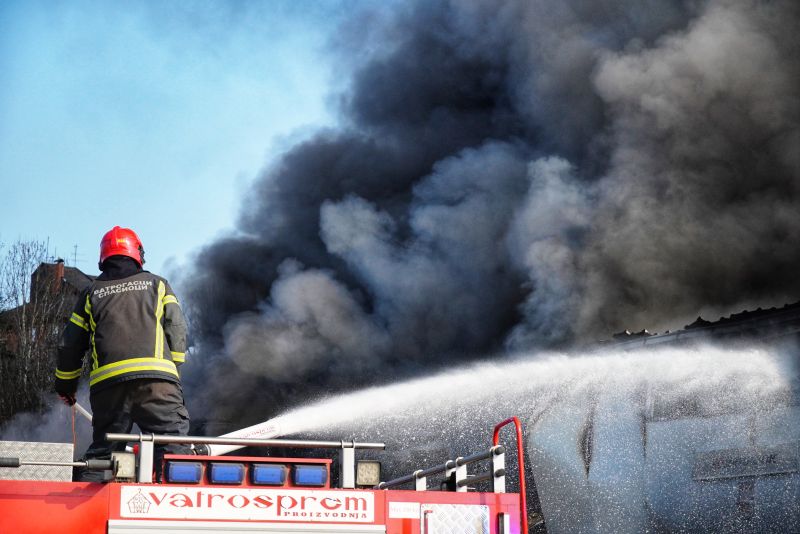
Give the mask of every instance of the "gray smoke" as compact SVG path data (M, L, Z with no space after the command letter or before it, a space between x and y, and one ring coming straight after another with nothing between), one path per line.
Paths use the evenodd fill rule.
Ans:
M76 460L81 457L92 441L92 430L91 423L75 409L66 406L49 391L41 393L46 400L42 403L46 406L42 412L19 412L10 419L4 422L0 430L0 441L24 441L58 443L70 443L74 445L73 456ZM88 388L81 387L77 393L78 404L90 411Z
M321 132L290 149L257 178L243 206L238 235L211 243L200 255L200 269L183 283L191 307L197 351L186 382L204 393L194 408L212 419L246 423L241 406L258 406L257 420L299 399L355 384L388 380L452 360L516 348L550 347L595 341L623 328L681 327L697 313L724 313L759 304L780 304L798 299L800 167L800 5L794 0L641 1L554 0L476 1L405 4L389 15L355 13L347 28L370 28L362 38L341 38L334 44L351 72L346 91L338 99L342 126Z

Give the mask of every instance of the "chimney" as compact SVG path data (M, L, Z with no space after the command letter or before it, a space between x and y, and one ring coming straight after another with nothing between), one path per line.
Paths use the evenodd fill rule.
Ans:
M56 292L61 290L65 274L65 264L63 259L59 258L55 261L54 280L53 287Z

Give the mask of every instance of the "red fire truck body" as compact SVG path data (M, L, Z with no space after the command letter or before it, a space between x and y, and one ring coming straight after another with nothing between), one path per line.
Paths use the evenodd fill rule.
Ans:
M505 493L504 448L496 442L490 449L393 480L365 487L358 477L362 465L354 461L355 448L383 448L383 444L341 443L339 487L331 487L331 459L187 455L165 455L162 482L153 481L152 458L145 457L159 440L198 439L140 435L135 453L127 452L109 461L109 479L106 483L45 480L7 480L0 476L0 533L43 534L130 534L148 532L188 534L218 532L235 533L424 534L518 534L527 532L523 487L521 493ZM69 465L0 457L2 470L27 465ZM467 475L467 465L490 459L491 465L480 474ZM289 440L231 440L241 447L249 443L288 445ZM450 491L428 490L427 479L441 473L440 485ZM324 444L329 449L338 442L290 442L296 445ZM134 435L108 435L110 440L129 441ZM490 482L491 491L475 491L479 482ZM415 490L393 489L411 483Z
M508 532L519 533L519 494L420 492L411 490L271 489L246 487L238 488L205 485L192 487L163 484L143 485L108 483L0 481L0 533L46 533L117 534L139 532L186 532L357 533L415 534L439 531L432 524L460 522L471 527L488 518L489 534L503 533L502 518L507 516L512 527ZM483 532L479 527L466 532Z

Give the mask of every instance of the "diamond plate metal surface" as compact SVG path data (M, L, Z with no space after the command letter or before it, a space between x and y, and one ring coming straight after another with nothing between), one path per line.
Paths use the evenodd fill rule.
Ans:
M489 522L490 514L489 507L484 505L422 504L421 510L421 520L425 523L427 515L427 534L490 534Z
M8 441L0 441L0 457L17 457L24 461L40 461L73 462L73 445L69 443L52 443ZM0 479L11 480L58 481L72 481L72 467L40 466L23 466L18 468L0 468Z

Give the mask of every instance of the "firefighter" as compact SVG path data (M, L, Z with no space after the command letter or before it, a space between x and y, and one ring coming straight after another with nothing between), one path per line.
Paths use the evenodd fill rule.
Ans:
M85 455L86 459L109 459L112 451L123 450L126 443L105 441L105 433L129 433L135 422L144 433L175 435L188 435L189 415L184 403L178 368L185 360L186 342L186 323L177 299L166 279L144 270L144 251L141 241L133 230L116 226L102 236L99 267L102 272L80 296L59 344L55 386L56 391L66 404L73 405L85 354L91 357L90 400L93 413L93 441ZM190 446L175 444L156 446L155 461L158 476L164 453L191 454ZM100 481L101 473L85 471L77 474L77 479Z

